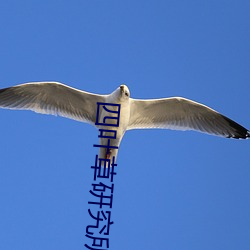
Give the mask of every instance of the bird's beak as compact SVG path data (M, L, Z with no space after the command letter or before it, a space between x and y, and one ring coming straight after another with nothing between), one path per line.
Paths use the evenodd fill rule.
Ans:
M120 85L120 88L123 93L124 91L124 85Z

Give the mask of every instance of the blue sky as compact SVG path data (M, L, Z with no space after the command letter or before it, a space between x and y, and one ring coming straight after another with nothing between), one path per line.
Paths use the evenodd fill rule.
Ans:
M112 1L108 0L48 1L13 0L0 2L0 88L32 81L58 81L86 91L103 94L109 94L123 82L129 86L132 98L156 98L174 96L181 96L201 102L219 111L246 127L250 128L249 89L250 48L249 43L250 1L193 1ZM110 233L110 249L130 250L147 249L171 250L250 249L250 190L249 141L224 139L199 133L161 130L135 130L127 132L120 146L112 212L113 224ZM93 172L91 168L98 150L92 146L98 142L97 130L90 125L58 117L42 115L26 111L0 110L1 131L0 150L0 249L8 250L73 249L84 249L84 243L91 243L85 236L85 229L91 222L88 212Z

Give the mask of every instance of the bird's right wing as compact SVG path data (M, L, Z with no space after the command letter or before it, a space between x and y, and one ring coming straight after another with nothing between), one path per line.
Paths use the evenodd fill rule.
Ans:
M60 83L56 82L33 82L19 85L3 89L0 89L0 107L8 109L29 110L44 114L58 115L76 120L93 124L95 124L96 116L96 108L97 102L105 102L106 95L99 95L86 92L76 89L70 87Z
M214 110L202 104L180 97L172 97L174 98L169 98L146 100L130 99L131 107L129 124L127 129L139 129L158 128L178 130L194 130L206 133L225 137L242 138L244 139L250 136L250 132L245 128Z

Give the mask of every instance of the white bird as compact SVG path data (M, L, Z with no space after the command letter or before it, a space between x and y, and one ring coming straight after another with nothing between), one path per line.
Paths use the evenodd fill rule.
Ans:
M108 95L102 95L90 93L73 88L57 82L33 82L2 89L0 89L0 107L9 109L30 110L44 114L58 115L94 125L99 129L111 130L116 131L116 139L110 139L110 147L119 147L121 141L126 131L134 129L146 129L155 128L181 130L194 130L210 134L228 138L245 139L250 137L250 131L214 110L204 105L185 98L179 97L143 100L130 98L130 93L127 85L121 85L115 91ZM106 103L120 104L120 120L119 127L111 126L95 125L96 121L101 122L105 116L116 118L117 113L109 113L102 109L97 119L97 102ZM99 154L99 158L108 159L116 159L119 148L104 148L100 147ZM109 138L100 138L100 145L107 145ZM103 131L103 136L109 136L113 135L111 132ZM111 120L110 123L115 125L115 120ZM116 111L115 107L110 110Z

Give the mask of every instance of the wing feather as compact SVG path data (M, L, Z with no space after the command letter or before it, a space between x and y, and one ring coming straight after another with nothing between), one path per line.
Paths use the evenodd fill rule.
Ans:
M80 121L94 124L96 117L96 102L105 102L106 96L104 95L99 95L87 92L82 91L65 85L57 82L33 82L15 86L10 88L0 89L0 108L27 110L31 110L40 113L45 114L58 115Z
M146 100L132 99L130 100L131 104L130 119L129 124L127 129L143 129L156 128L180 130L194 130L206 133L225 137L240 138L244 138L250 137L250 133L248 130L232 120L212 109L202 104L180 97L172 97L174 98L169 98Z

